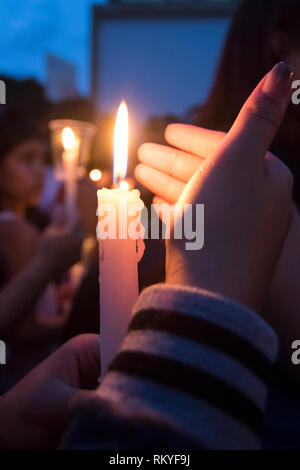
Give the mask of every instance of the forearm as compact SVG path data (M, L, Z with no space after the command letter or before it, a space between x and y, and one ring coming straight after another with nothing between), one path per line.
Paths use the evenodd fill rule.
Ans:
M124 427L124 414L127 415L127 426L137 426L139 421L148 419L149 431L146 424L140 430L140 440L147 446L154 419L164 427L169 426L170 433L181 433L182 443L187 447L188 437L192 447L222 449L251 449L260 447L260 427L264 410L268 378L276 353L277 341L274 333L260 317L250 310L238 304L195 289L173 288L161 285L145 290L135 307L135 314L120 352L112 363L98 390L99 404L98 425L90 425L94 429L101 426L103 401L121 410L119 425L113 418L111 425L115 430L116 435L114 444L100 432L100 442L91 444L103 449L106 445L129 448L135 445L125 433L117 430ZM85 447L94 436L90 435L85 436ZM166 446L172 448L174 442L170 439ZM68 440L70 448L75 444ZM95 400L93 406L97 408Z
M51 275L40 260L36 258L29 264L18 274L6 284L0 292L0 333L2 338L5 338L24 315L32 310L38 297L51 279Z

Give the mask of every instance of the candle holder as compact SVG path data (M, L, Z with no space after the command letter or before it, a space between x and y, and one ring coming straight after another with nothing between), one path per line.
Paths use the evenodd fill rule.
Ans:
M63 156L64 148L62 138L64 129L68 128L72 129L78 145L75 174L77 179L83 177L86 173L87 166L89 159L92 140L96 132L96 126L87 122L63 119L56 120L49 121L49 128L51 132L51 142L55 177L60 180L65 180L65 167L63 163Z

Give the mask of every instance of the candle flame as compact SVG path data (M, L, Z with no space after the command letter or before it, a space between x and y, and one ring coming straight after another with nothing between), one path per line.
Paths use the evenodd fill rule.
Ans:
M63 146L65 150L70 150L74 148L76 144L76 139L75 135L73 131L70 127L66 127L68 128L64 128L62 132L62 140Z
M120 181L124 180L127 171L128 157L128 109L126 104L123 100L119 107L116 119L114 137L114 165L113 180L115 184L119 183Z

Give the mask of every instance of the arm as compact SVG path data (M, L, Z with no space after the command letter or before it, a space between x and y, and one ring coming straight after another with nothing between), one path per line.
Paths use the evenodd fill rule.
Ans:
M8 283L0 292L0 327L1 337L5 339L15 328L19 321L24 319L24 316L28 314L28 312L33 312L35 303L38 297L47 285L51 278L52 277L41 259L35 257L28 265L13 278Z
M260 431L267 390L267 383L276 354L277 342L275 334L262 319L251 310L236 303L198 289L158 285L145 290L138 300L128 334L118 355L112 363L97 392L97 396L80 408L80 413L65 441L67 449L129 449L133 447L143 449L174 448L174 433L178 435L175 441L178 447L216 449L257 449L260 443ZM157 439L153 438L153 425L160 429Z
M72 339L35 369L11 390L0 398L0 446L11 449L56 447L66 426L69 426L61 447L68 449L139 449L143 450L216 448L223 449L251 449L259 447L261 422L267 390L267 381L276 353L277 341L273 332L262 319L249 309L219 296L193 288L158 285L144 291L137 302L127 336L118 354L97 391L85 391L94 387L99 376L99 344L97 335L85 335ZM70 412L73 408L72 419L70 424Z
M5 268L7 281L0 291L0 332L2 338L6 337L15 328L28 312L33 312L35 300L46 286L50 279L50 275L45 264L42 263L42 259L35 256L38 242L39 236L36 230L28 224L22 220L16 220L0 224L1 254Z
M77 397L88 397L92 390L96 385L99 374L99 345L97 335L90 335L86 334L72 339L61 347L27 375L7 393L0 396L0 448L9 449L48 449L57 447L60 437L69 419L70 402Z
M80 223L77 219L71 226L51 226L45 231L38 244L31 258L23 267L16 270L15 274L0 292L0 332L2 338L11 333L15 333L16 325L23 326L18 323L26 316L29 321L33 318L34 305L37 299L49 282L64 272L76 262L80 256L81 245L83 238L83 231ZM43 332L48 329L42 326L38 329ZM16 247L20 246L16 243Z
M151 143L142 145L139 150L139 158L141 163L136 169L136 175L140 182L146 186L157 195L156 202L165 201L170 204L176 203L188 181L197 170L218 147L225 137L225 133L205 129L181 124L173 124L166 129L166 139L171 147L163 146ZM279 338L279 363L283 372L287 373L289 377L298 382L300 379L298 367L292 364L291 359L292 350L291 346L293 341L300 339L300 319L299 315L300 295L300 215L294 203L292 221L288 235L285 242L267 295L262 310L262 314L275 330ZM273 220L274 228L280 219L274 217ZM266 158L272 156L267 152Z

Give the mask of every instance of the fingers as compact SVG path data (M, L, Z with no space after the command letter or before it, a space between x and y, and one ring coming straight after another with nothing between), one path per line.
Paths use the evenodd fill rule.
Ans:
M168 204L168 202L163 199L156 196L154 196L153 199L153 205L157 205Z
M207 158L214 150L224 138L226 134L222 132L205 129L200 127L183 124L171 124L166 128L165 135L166 141L171 145L185 151L203 158Z
M138 153L139 159L142 164L137 166L135 170L135 176L137 180L151 191L171 204L176 203L184 188L184 183L187 183L199 167L203 160L209 156L218 145L220 141L224 139L225 133L219 132L182 124L172 124L167 127L165 135L168 142L172 145L176 146L182 150L177 149L161 145L148 143L141 146Z
M77 371L74 371L74 377L77 376L76 383L71 384L77 388L86 389L92 389L96 387L98 379L100 375L100 347L99 336L95 334L84 334L73 338L65 344L64 348L68 348L69 354L74 356L77 364Z
M196 156L179 150L172 147L170 147L153 143L146 143L141 145L138 151L138 157L140 162L169 175L180 181L187 182L198 168L202 161L202 159Z
M286 111L291 95L292 71L289 65L283 62L276 65L259 84L246 102L226 138L226 144L234 143L235 152L233 154L243 156L243 162L248 157L252 160L256 158L262 161L280 125Z
M157 170L143 164L139 164L135 169L135 176L138 181L146 187L152 192L161 198L166 200L168 203L172 204L176 203L179 197L185 186L185 183L181 182L170 176Z

